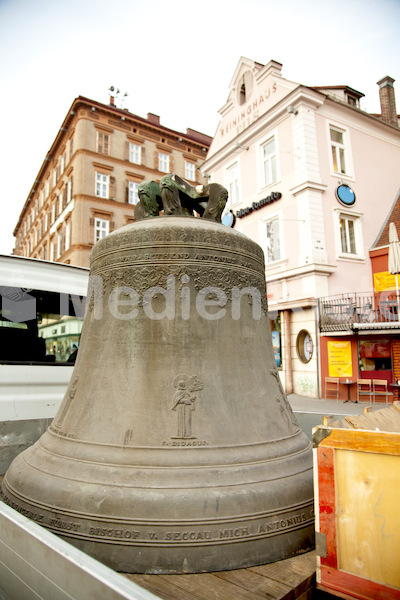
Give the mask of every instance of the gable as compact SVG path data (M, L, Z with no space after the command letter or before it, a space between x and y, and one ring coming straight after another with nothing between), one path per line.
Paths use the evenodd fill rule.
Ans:
M208 158L234 139L238 135L266 113L285 96L299 85L282 78L281 72L282 64L272 60L266 65L241 57L231 80L228 99L224 106L218 111L221 115L221 120L219 124L208 154Z

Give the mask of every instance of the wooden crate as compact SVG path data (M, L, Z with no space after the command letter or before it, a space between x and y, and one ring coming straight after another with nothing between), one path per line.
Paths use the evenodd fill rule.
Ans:
M380 599L400 599L400 402L395 402L391 407L324 425L313 430L314 450L314 483L316 515L317 582L317 587L341 598Z

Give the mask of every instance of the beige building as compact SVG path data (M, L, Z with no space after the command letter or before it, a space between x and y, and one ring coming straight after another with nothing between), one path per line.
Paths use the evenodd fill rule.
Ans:
M167 128L160 124L160 116L150 113L144 119L116 106L115 98L111 95L109 106L83 97L75 99L45 159L23 208L14 231L16 242L14 254L88 267L93 244L112 231L134 221L134 206L138 200L138 187L141 182L147 180L159 181L164 174L174 172L194 185L205 182L198 169L204 160L212 138L191 129L181 133Z

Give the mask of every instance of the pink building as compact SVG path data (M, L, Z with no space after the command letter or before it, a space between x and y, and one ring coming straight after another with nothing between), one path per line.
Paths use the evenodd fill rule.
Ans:
M334 372L340 377L359 378L358 344L360 339L376 338L378 329L354 328L368 298L374 296L370 252L400 190L400 132L394 99L393 78L386 77L378 82L382 109L382 115L367 114L360 105L363 94L346 85L312 88L282 78L282 65L274 60L265 65L241 57L232 78L228 100L220 110L221 120L201 171L212 181L223 183L229 190L228 211L235 222L234 227L259 243L265 254L267 287L276 357L285 391L311 396L324 396L324 378ZM392 328L383 334L400 337L400 327L396 331ZM342 342L350 342L350 356L343 348ZM357 307L357 294L362 294L362 307ZM340 393L348 394L344 385ZM342 373L342 361L347 364Z

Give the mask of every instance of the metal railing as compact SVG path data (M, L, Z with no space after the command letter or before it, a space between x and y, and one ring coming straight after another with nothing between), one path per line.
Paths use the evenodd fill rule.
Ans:
M399 322L400 312L400 297L396 292L390 291L375 293L355 293L338 295L320 298L319 301L319 323L320 331L324 332L335 331L352 331L356 329L358 324L363 324L365 329L365 324L382 323L394 323Z

